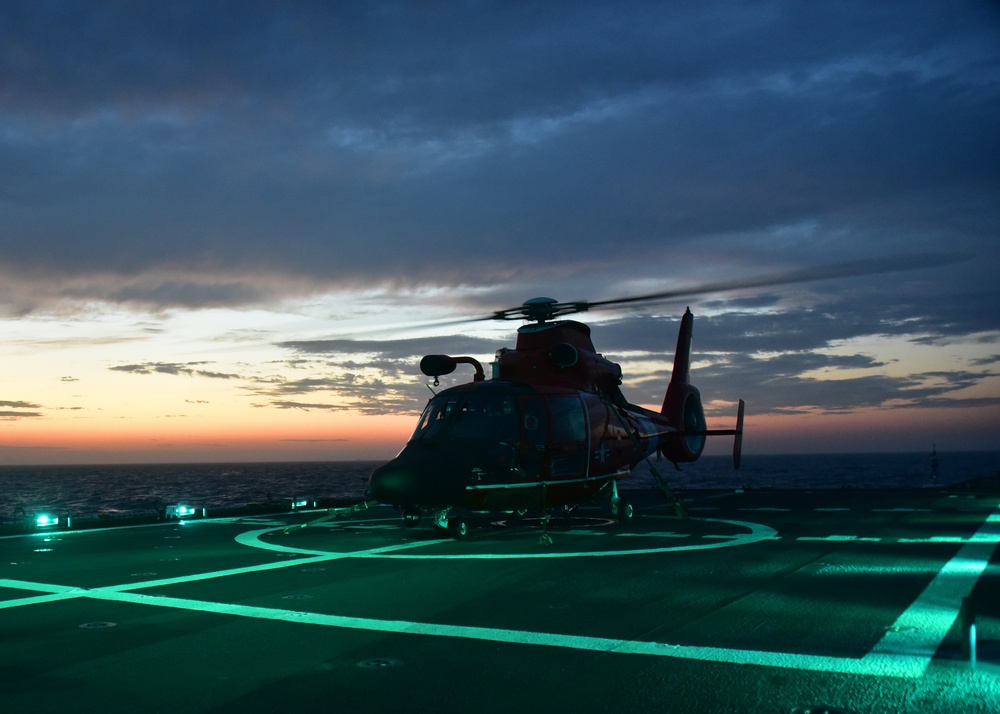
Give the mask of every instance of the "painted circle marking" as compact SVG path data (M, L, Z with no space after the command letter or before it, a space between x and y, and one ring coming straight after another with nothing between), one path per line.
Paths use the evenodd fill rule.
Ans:
M236 537L236 541L243 545L277 552L279 558L300 555L325 555L330 557L379 558L425 560L539 559L546 558L595 557L609 557L716 549L741 546L772 539L778 534L776 530L763 524L723 519L692 518L691 521L722 524L749 531L745 533L727 534L701 534L702 543L637 548L633 547L614 550L594 550L565 552L557 551L509 553L474 552L468 553L407 553L387 551L381 548L357 551L323 551L294 547L260 540L262 536L282 529L264 529L242 533ZM422 549L455 541L448 539L407 544L407 550ZM637 533L626 541L633 542L640 537L663 541L663 535L654 533L646 536Z

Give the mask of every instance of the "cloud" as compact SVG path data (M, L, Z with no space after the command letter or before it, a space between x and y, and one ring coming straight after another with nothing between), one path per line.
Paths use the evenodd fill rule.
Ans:
M981 241L1000 224L993 199L1000 177L1000 147L992 140L1000 115L995 50L999 24L994 9L972 3L946 13L934 2L801 9L775 2L753 7L724 2L678 8L637 1L552 7L452 5L447 10L416 6L185 6L130 10L113 3L57 3L7 16L0 42L0 70L8 80L0 97L0 159L4 165L5 236L0 247L9 310L30 311L59 299L94 299L152 308L256 305L276 297L362 284L492 284L516 274L541 284L552 271L617 277L679 274L713 245L730 265L825 259L828 253L896 249ZM812 230L782 236L782 228L806 225Z
M274 400L267 404L255 405L261 407L267 406L282 409L300 409L305 411L314 410L321 410L338 411L344 409L344 407L330 404L316 403L307 403L284 400Z
M0 407L4 407L22 409L30 409L41 408L41 405L23 401L0 401Z
M36 411L25 411L30 410L42 409L41 405L29 402L21 401L0 401L0 419L9 420L15 420L25 418L36 418L45 416L42 412Z
M426 400L426 389L411 376L392 376L376 368L367 369L369 376L363 377L353 373L328 368L325 376L321 376L248 387L247 391L255 397L265 397L269 401L254 403L255 407L271 407L282 409L349 411L372 415L407 413L414 413L420 410ZM286 398L290 396L327 394L333 402L300 401Z
M0 318L91 318L109 307L154 314L253 308L330 321L388 305L410 318L482 314L542 294L564 299L609 298L858 260L873 263L904 254L963 252L975 260L911 271L684 299L647 309L591 316L597 349L636 368L626 376L651 402L662 396L658 363L669 364L679 315L688 303L696 311L695 343L706 393L734 395L748 389L761 409L831 409L950 399L987 378L994 359L981 356L951 368L909 370L844 346L874 335L929 347L998 342L1000 194L1000 13L992 3L854 2L809 7L773 0L748 5L728 0L681 5L652 2L378 4L168 3L134 9L116 2L55 2L0 9L0 209ZM416 361L431 352L487 356L511 341L465 336L456 325L441 337L381 340L315 336L322 332L241 331L220 335L219 341L272 342L289 360L229 367L172 357L110 366L111 371L230 380L241 395L275 408L354 409L371 413L415 409L427 395ZM72 338L65 345L84 348L151 336ZM52 348L58 338L21 345ZM815 379L815 369L844 379Z
M146 363L110 366L108 370L142 375L159 374L194 376L216 379L240 379L240 375L216 372L193 368L198 365L211 364L207 362L194 362L183 364L155 362L147 362Z
M383 363L416 360L426 354L438 354L448 352L454 354L475 354L492 353L497 349L496 344L488 339L459 335L422 338L408 338L381 340L373 340L341 338L279 342L279 346L301 354L326 355L372 355Z

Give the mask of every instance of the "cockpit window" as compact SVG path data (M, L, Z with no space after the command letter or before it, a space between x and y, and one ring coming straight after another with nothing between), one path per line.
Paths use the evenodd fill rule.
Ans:
M444 435L466 439L491 439L503 442L513 442L517 438L518 422L515 396L508 394L474 392L457 398L443 397L432 399L428 404L410 441Z
M457 399L432 399L427 405L412 436L411 441L433 436L439 432L442 426L456 407Z
M474 394L461 405L456 416L452 432L454 436L460 438L483 439L489 438L502 442L511 442L516 438L518 425L516 413L515 399L510 395L492 394Z

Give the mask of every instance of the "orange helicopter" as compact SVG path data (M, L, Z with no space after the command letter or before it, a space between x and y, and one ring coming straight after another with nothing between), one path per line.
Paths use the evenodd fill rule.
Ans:
M943 266L969 259L967 255L952 254L916 254L855 261L637 296L599 301L560 302L548 297L532 298L519 306L474 318L427 324L423 326L465 323L477 320L527 320L518 330L516 348L498 350L489 380L476 358L429 355L421 359L421 372L437 381L463 364L474 368L473 381L441 391L428 402L408 443L394 459L372 472L369 481L370 502L343 511L351 513L378 501L401 509L405 525L419 522L424 512L433 513L434 524L460 539L468 533L468 515L478 512L519 512L542 508L544 525L550 508L570 509L606 493L612 513L622 522L633 517L632 505L622 499L617 486L641 462L656 454L677 465L698 460L709 436L734 435L734 468L740 467L745 402L739 399L735 429L707 429L699 390L689 382L693 316L689 308L681 319L671 378L659 412L629 403L621 392L622 368L596 352L587 324L557 318L588 311L747 289ZM650 471L682 517L683 507L651 462Z
M469 512L523 512L529 509L571 508L607 492L612 513L620 520L630 520L634 508L619 495L618 481L627 477L638 464L656 453L676 464L698 460L708 436L735 435L734 466L739 467L745 403L740 399L735 429L708 430L698 389L689 382L693 314L687 309L681 321L671 377L660 412L629 403L621 392L622 369L596 352L587 324L555 318L623 301L562 303L545 297L528 300L519 307L493 313L488 319L525 319L532 322L518 328L516 348L497 351L490 380L476 358L427 355L420 362L421 371L436 381L462 364L474 368L473 381L441 391L428 402L408 443L392 461L376 469L369 478L369 493L373 500L401 508L405 524L418 523L424 510L434 513L434 523L459 539L467 534ZM653 467L652 472L682 514L682 506Z

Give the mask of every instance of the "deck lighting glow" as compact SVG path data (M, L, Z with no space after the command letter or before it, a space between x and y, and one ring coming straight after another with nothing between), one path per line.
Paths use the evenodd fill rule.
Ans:
M36 529L43 529L58 528L62 526L69 527L70 523L70 519L68 514L64 517L52 512L47 511L45 512L37 512L32 515L31 521Z
M167 519L177 519L194 516L198 510L194 507L182 504L166 506L165 515Z

